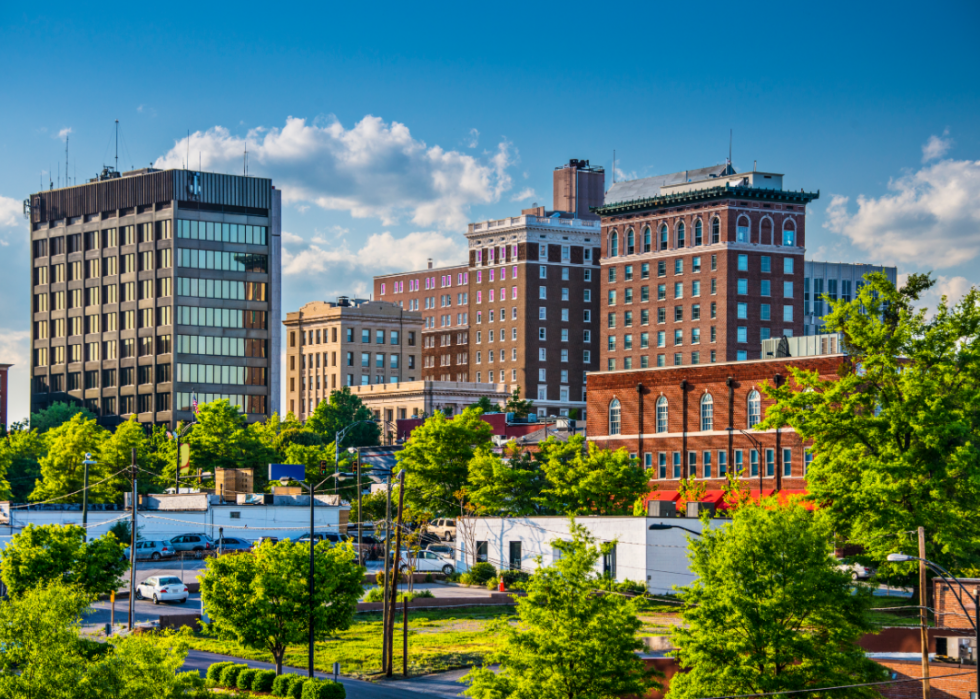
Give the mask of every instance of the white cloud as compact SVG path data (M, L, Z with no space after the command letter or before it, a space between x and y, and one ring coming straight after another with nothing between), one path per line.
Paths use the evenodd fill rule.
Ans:
M848 208L849 198L835 194L827 208L827 219L824 226L847 237L858 247L875 253L876 259L889 263L910 263L942 269L968 262L980 254L980 161L943 160L889 182L890 193L877 198L862 195L857 198L857 211L853 214Z
M948 304L952 306L959 302L974 285L963 276L950 277L938 275L934 286L922 294L916 306L920 308L926 308L928 317L934 315L942 296L946 296ZM909 277L909 273L899 273L898 278L898 284L899 288L905 285Z
M922 162L925 163L931 160L943 157L953 145L953 140L948 137L949 132L948 129L943 132L943 137L932 135L922 147Z
M13 422L28 417L30 409L29 400L30 332L26 330L18 331L0 327L0 363L13 364L8 373L8 421Z
M26 226L26 222L22 218L23 207L22 203L14 199L0 195L0 228L15 227L22 225Z
M283 192L284 202L297 205L312 204L327 210L347 211L356 218L378 217L385 225L392 225L405 215L416 225L460 229L467 223L470 206L496 202L512 185L507 169L513 164L512 144L503 140L494 151L481 158L427 144L413 137L406 125L368 115L348 130L337 120L309 123L305 119L289 117L283 127L251 129L244 137L231 134L227 128L218 126L179 140L169 152L155 161L156 167L182 167L189 148L192 164L198 155L204 169L239 172L247 141L250 173L270 177Z
M522 201L526 201L535 199L538 196L533 188L528 187L515 194L511 197L511 201L517 202Z
M57 137L58 139L64 141L69 134L73 133L73 128L67 127L62 129L58 132Z
M334 241L325 246L320 245L329 242L317 235L312 245L299 236L284 232L283 271L285 275L296 276L334 271L340 266L361 273L373 273L424 268L430 258L435 267L460 263L465 259L466 249L458 235L445 235L435 232L414 232L397 239L389 231L368 236L361 249L352 250L345 241Z
M478 145L480 133L476 128L472 128L469 133L469 137L467 141L468 148L476 148Z

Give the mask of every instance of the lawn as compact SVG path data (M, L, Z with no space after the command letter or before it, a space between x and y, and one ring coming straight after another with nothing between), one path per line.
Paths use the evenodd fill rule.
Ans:
M409 611L409 669L412 676L466 667L479 663L486 654L496 648L496 639L484 633L487 622L494 619L510 619L514 617L514 608L510 606ZM342 674L362 678L370 678L379 674L381 669L381 613L365 613L356 615L350 630L339 632L333 639L315 644L314 664L318 670L330 671L334 662L339 662ZM235 642L197 633L190 644L194 649L273 663L271 655L265 652L246 648ZM305 667L307 662L306 645L289 646L283 663L297 667ZM394 664L398 671L402 666L402 617L399 609L396 626Z
M901 597L874 597L871 611L869 616L873 624L877 627L900 627L919 626L919 610L908 608L917 605L917 600ZM934 625L933 615L930 611L927 618L929 626ZM904 607L890 612L885 610Z

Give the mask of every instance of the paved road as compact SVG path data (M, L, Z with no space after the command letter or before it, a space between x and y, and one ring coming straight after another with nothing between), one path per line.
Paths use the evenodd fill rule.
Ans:
M340 681L344 684L348 699L418 699L418 692L401 689L395 682L390 682L383 685L342 677ZM210 665L216 662L227 661L232 661L244 663L250 667L264 669L274 669L274 665L257 661L240 659L206 652L193 650L189 652L182 670L187 671L197 671L203 676ZM306 670L298 668L284 668L285 671L306 675ZM318 672L314 674L320 678L327 678L327 674ZM427 690L431 694L435 693Z
M187 603L166 602L155 606L152 601L142 600L134 600L134 614L136 623L156 621L162 616L199 613L201 609L200 594L194 593L189 596ZM112 604L108 601L98 601L92 604L92 611L82 619L85 625L103 625L110 622ZM128 599L118 599L115 603L115 623L118 625L127 623L129 604Z

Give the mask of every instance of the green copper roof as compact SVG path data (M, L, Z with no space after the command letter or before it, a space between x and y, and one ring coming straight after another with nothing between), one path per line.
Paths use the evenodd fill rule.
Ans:
M805 204L819 197L819 190L815 193L799 192L743 187L725 187L720 186L703 189L629 201L621 201L598 207L591 207L591 211L601 216L608 216L626 213L681 205L690 203L727 198L762 200Z

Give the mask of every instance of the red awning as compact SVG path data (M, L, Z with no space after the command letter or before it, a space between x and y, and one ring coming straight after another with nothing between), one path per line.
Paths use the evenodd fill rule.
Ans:
M648 494L644 500L645 504L651 501L669 501L674 502L678 500L681 494L677 491L661 490L656 490L658 491Z
M751 489L747 490L743 489L744 496L757 503L760 499L760 493L758 489ZM731 509L732 506L722 497L719 501L717 507L722 510ZM762 499L772 496L776 491L772 489L764 489L761 494Z
M719 507L723 502L725 493L721 490L714 490L706 492L702 499L702 502L712 503Z

